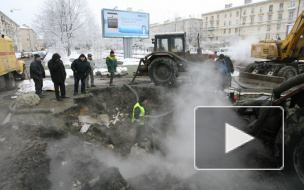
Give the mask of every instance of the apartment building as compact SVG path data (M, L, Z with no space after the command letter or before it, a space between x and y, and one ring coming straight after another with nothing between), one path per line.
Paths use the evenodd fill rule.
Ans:
M304 11L304 0L268 0L256 3L252 3L252 0L245 0L243 6L234 7L230 4L225 5L225 9L202 14L201 17L203 18L202 29L203 40L207 41L209 43L205 43L206 48L213 50L217 50L217 48L224 46L229 46L234 39L247 39L252 37L258 40L269 39L285 39L287 32L293 25L298 16Z
M1 17L0 24L0 33L11 38L13 41L14 48L15 52L21 52L22 48L21 40L19 30L19 25L17 24L6 15L2 12L0 10L0 19Z
M22 50L26 52L29 52L38 51L38 37L36 33L29 27L29 26L23 25L18 29L20 29L20 33L22 46Z
M187 48L196 47L197 47L197 36L200 31L201 31L202 27L201 25L203 20L200 18L192 18L182 19L180 16L173 21L168 20L166 21L162 24L151 24L150 27L150 38L154 38L155 34L171 32L186 32L187 37L186 38L186 42ZM201 36L200 39L202 39Z

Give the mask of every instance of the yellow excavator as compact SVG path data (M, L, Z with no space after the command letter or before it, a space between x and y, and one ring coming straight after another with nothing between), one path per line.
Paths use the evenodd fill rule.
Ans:
M303 37L304 29L304 12L302 12L297 19L293 27L288 35L285 40L263 40L256 44L252 44L251 51L251 57L265 59L265 61L257 61L246 66L243 72L241 72L238 78L237 83L241 86L248 87L248 84L258 85L264 87L272 88L283 82L285 80L287 80L299 74L304 72L304 62L300 62L304 59L304 41Z

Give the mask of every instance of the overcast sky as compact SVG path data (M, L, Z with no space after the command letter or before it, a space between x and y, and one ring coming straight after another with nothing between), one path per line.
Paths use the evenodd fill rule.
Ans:
M101 9L105 8L112 9L117 6L117 10L125 10L128 8L132 8L132 11L137 11L142 10L142 11L150 14L150 24L155 23L163 23L163 21L180 17L188 18L190 15L197 18L203 13L209 12L217 10L224 9L225 5L231 3L235 6L243 5L245 0L183 0L182 2L179 0L151 0L147 1L143 0L88 0L89 6L92 10L97 19L96 20L101 22ZM39 14L39 9L43 8L43 3L46 0L1 0L6 2L4 3L2 2L0 10L12 19L19 25L25 24L31 27L35 14ZM253 3L262 1L264 0L252 0Z

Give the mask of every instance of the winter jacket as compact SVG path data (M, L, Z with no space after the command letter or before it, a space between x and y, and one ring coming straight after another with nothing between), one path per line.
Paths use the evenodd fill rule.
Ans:
M90 73L91 69L90 64L87 60L87 59L86 57L84 61L81 61L80 56L79 58L74 60L71 66L72 69L74 73L74 78L86 78L89 73Z
M41 61L33 60L35 61L31 62L30 67L30 77L35 80L43 80L44 77L45 79L45 71L41 63Z
M229 74L234 72L234 67L232 62L230 58L226 56L225 55L224 61L225 59L226 66L228 70ZM216 70L219 70L217 71L221 70L223 73L223 69L220 61L219 60L218 58L214 63L216 68Z
M87 60L90 64L92 72L95 68L95 60L91 59L92 60L89 59Z
M54 54L51 60L48 61L48 68L49 68L52 80L55 83L64 83L66 78L66 73L65 68L62 61L61 62L60 58L58 62L54 61L56 60L56 58L55 54Z
M111 55L108 55L106 59L107 69L108 67L108 72L116 72L117 62L117 61L116 57L111 57Z

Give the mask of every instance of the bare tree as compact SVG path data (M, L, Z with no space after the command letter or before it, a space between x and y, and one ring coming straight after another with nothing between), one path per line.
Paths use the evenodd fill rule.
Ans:
M54 1L45 0L43 8L40 14L36 16L35 22L35 26L39 33L43 34L45 38L44 40L53 46L57 48L63 47L69 57L71 53L71 48L82 38L80 38L83 34L81 29L85 27L87 23L88 19L85 13L88 11L87 4L87 0L52 0Z

